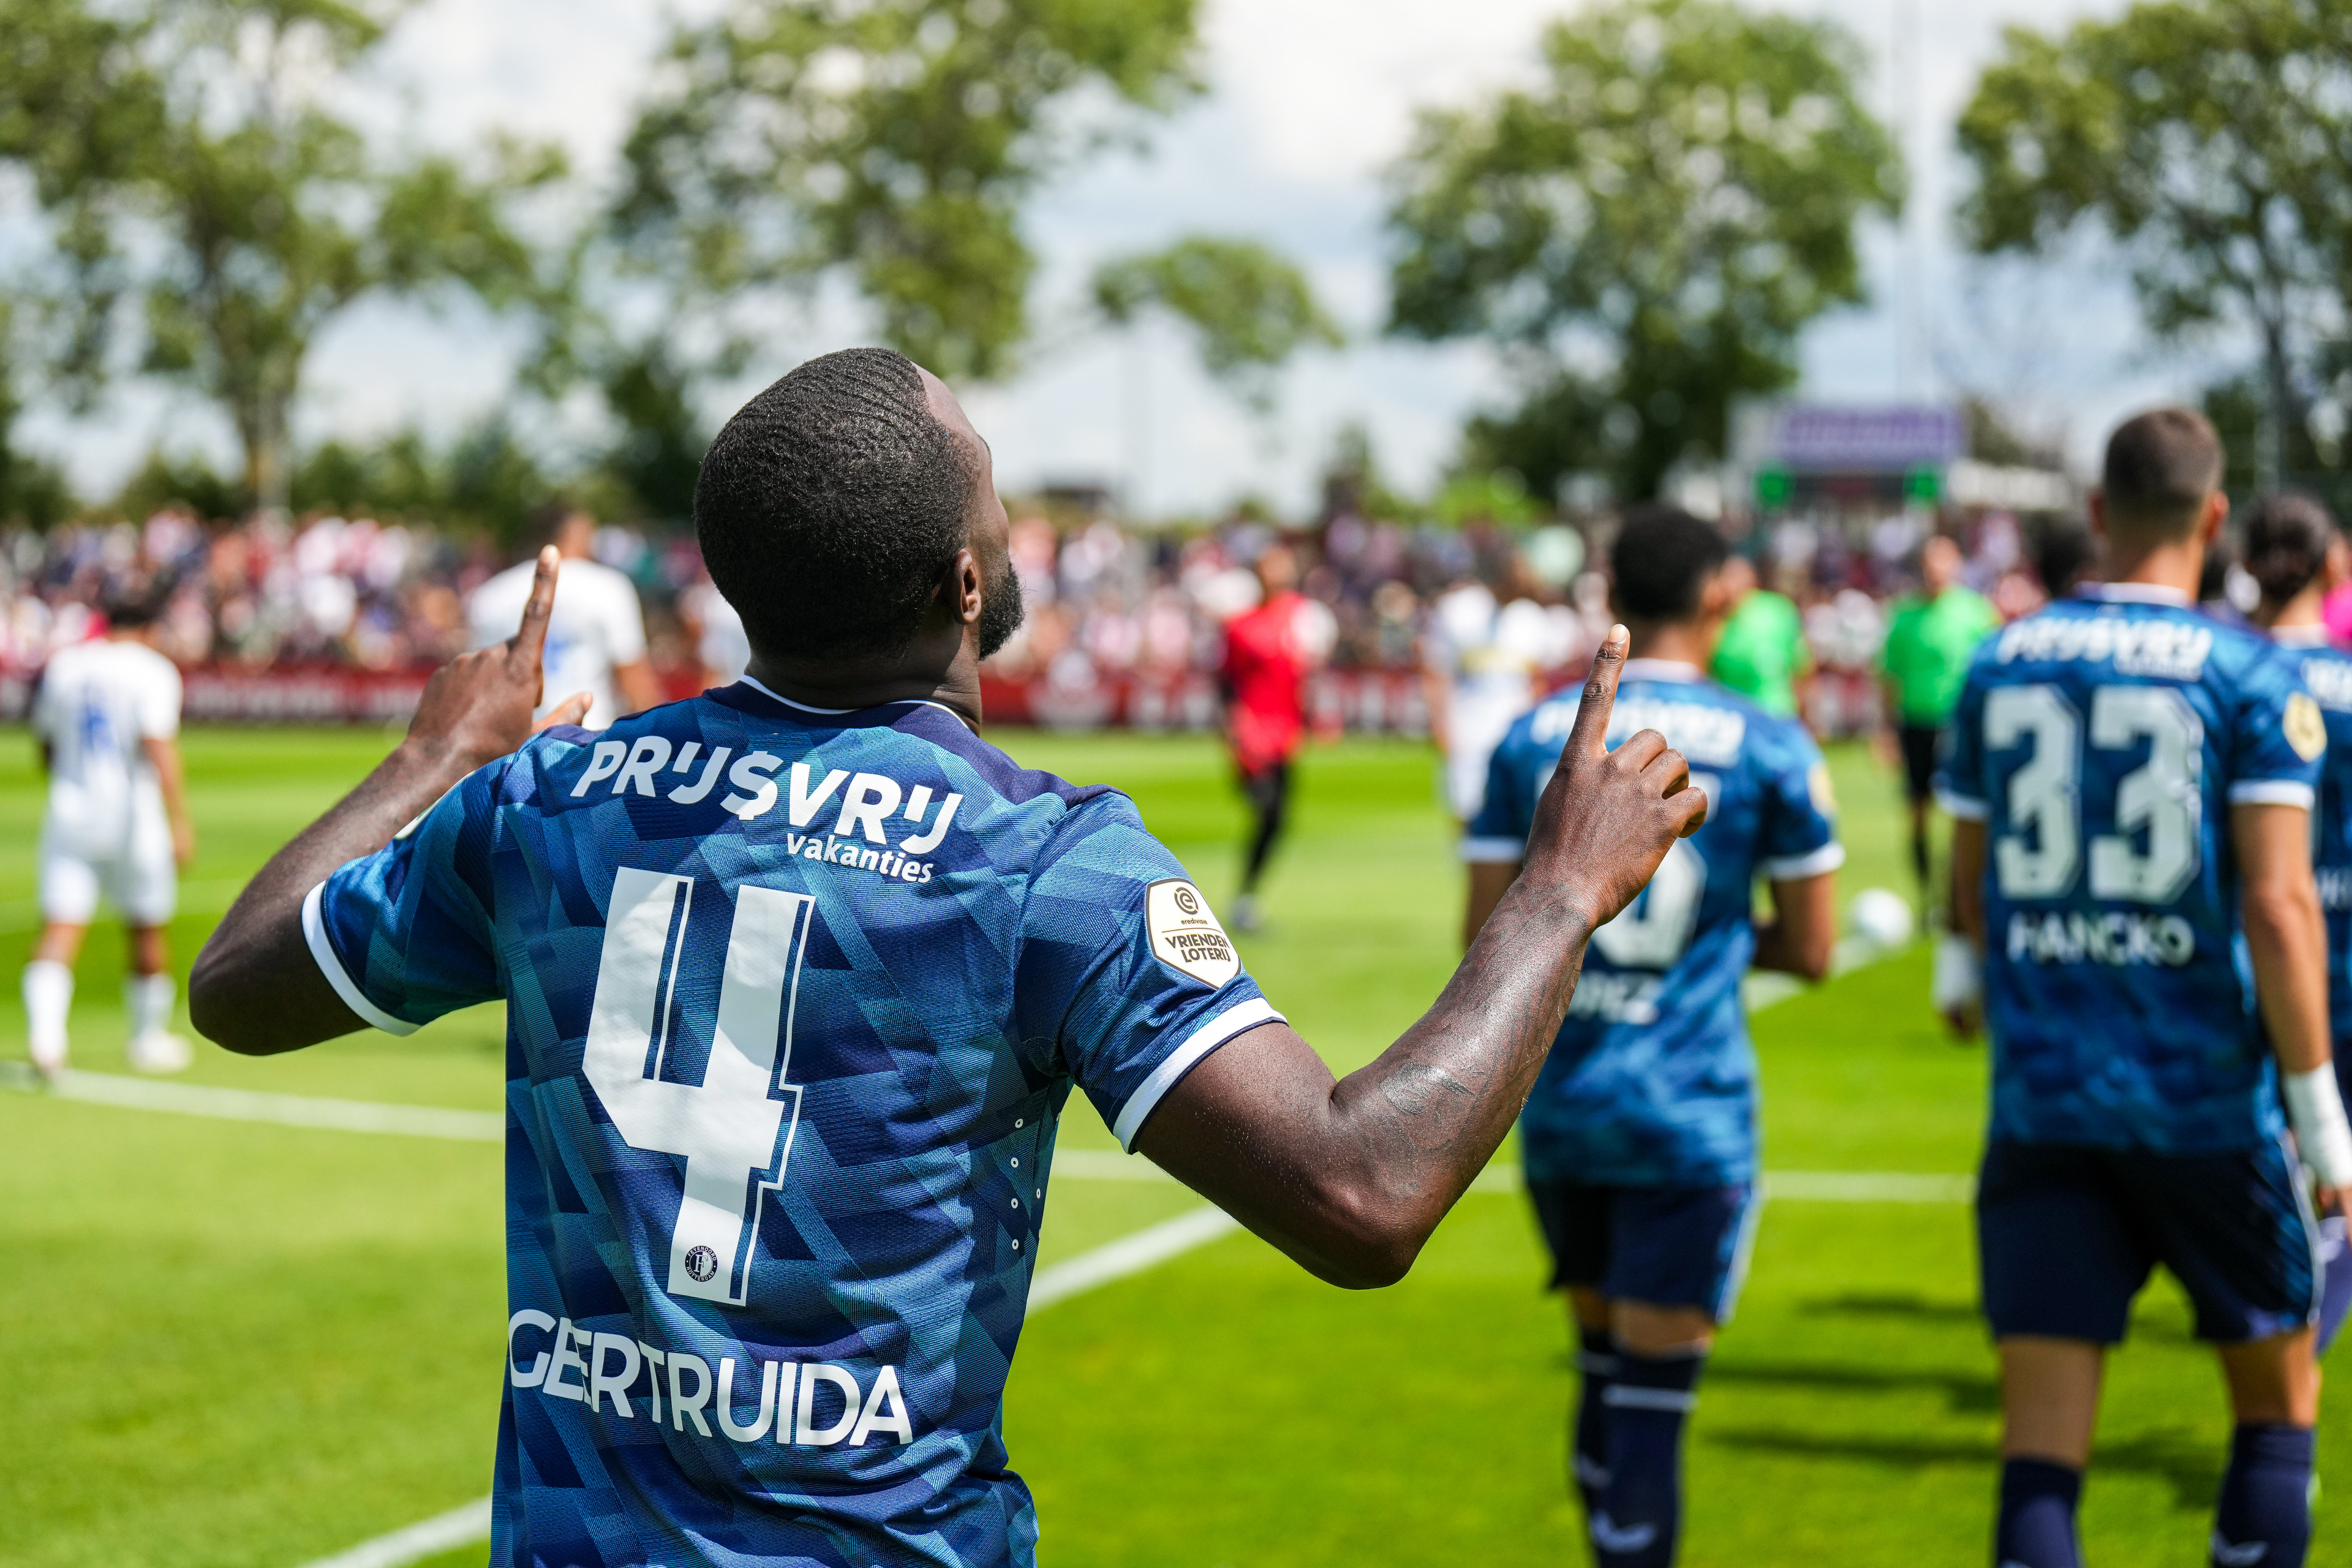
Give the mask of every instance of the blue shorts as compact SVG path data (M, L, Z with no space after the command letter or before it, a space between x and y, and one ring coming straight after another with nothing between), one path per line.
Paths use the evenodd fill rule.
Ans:
M1995 1141L1987 1149L1979 1180L1977 1212L1982 1300L1995 1336L2055 1337L2113 1345L2124 1340L2131 1302L2159 1262L2182 1284L2194 1307L2198 1338L2229 1344L2267 1338L2311 1322L2318 1300L2317 1233L2296 1163L2279 1142L2222 1153L2173 1154Z
M1551 1287L1595 1287L1607 1299L1698 1308L1717 1323L1728 1322L1744 1277L1759 1205L1752 1184L1711 1187L1611 1187L1559 1180L1528 1182L1528 1190L1554 1263Z

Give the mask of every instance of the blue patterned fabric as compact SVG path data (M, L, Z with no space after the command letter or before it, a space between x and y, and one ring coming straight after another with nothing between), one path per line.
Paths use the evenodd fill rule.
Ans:
M2352 1095L2352 656L2321 640L2294 643L2284 630L2277 637L2324 716L2328 742L2318 788L2318 804L2313 840L2315 870L2327 924L2332 1028L2339 1085ZM2323 628L2306 628L2324 640Z
M306 930L329 977L362 1017L401 1031L485 999L508 1003L509 1353L497 1454L495 1564L1003 1564L1034 1561L1034 1510L1002 1441L1001 1399L1021 1329L1060 1112L1074 1082L1127 1142L1181 1074L1234 1033L1276 1017L1172 858L1122 795L1022 770L937 705L908 702L849 715L794 709L748 682L591 731L557 729L467 779L383 851L337 870L306 906Z
M1756 1068L1740 991L1755 949L1752 901L1755 878L1792 879L1826 873L1843 862L1822 754L1803 730L1677 664L1634 658L1623 671L1607 739L1612 748L1641 729L1656 729L1684 755L1710 804L1706 824L1673 849L1642 896L1592 938L1567 1016L1519 1121L1528 1179L1612 1186L1732 1187L1752 1180L1756 1166ZM1485 805L1465 837L1465 858L1501 862L1520 859L1538 801L1573 725L1582 693L1571 689L1520 717L1492 757Z
M1986 822L1986 1008L1993 1043L1992 1137L2015 1142L2191 1153L2252 1148L2280 1127L2272 1067L2237 939L2238 881L2228 829L2232 804L2313 805L2326 736L2293 658L2263 637L2218 623L2158 591L2117 584L2059 604L2009 626L1979 651L1962 693L1940 795L1955 815Z

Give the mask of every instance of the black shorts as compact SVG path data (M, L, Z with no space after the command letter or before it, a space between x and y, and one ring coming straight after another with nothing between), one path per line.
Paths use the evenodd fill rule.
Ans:
M1917 725L1906 722L1899 727L1898 735L1906 777L1907 800L1916 803L1930 799L1934 792L1934 778L1940 758L1947 729L1939 726Z
M1554 1262L1551 1285L1597 1288L1609 1300L1698 1308L1718 1323L1728 1321L1739 1290L1760 1205L1752 1184L1710 1187L1619 1187L1590 1185L1571 1181L1529 1182L1528 1191Z
M2268 1338L2311 1322L2318 1300L2317 1234L2298 1167L2281 1142L2210 1154L2177 1154L1993 1142L1986 1151L1976 1200L1982 1300L1996 1338L2021 1335L2116 1343L2124 1339L2131 1302L2159 1262L2179 1280L2194 1305L2198 1338L2226 1344Z

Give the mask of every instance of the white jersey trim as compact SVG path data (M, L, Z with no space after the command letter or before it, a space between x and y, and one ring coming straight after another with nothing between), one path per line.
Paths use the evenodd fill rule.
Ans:
M374 1027L397 1037L414 1034L421 1026L399 1019L373 1004L349 976L329 942L323 924L322 902L324 881L310 889L302 904L301 921L306 943L326 978L340 998L355 1015Z
M1988 804L1981 800L1958 795L1948 790L1937 790L1936 797L1938 804L1948 814L1958 820L1979 822L1988 820L1990 813Z
M2290 780L2249 780L2233 784L2229 789L2227 798L2231 804L2266 804L2299 806L2306 810L2312 809L2315 803L2315 792L2311 785Z
M2109 583L2083 584L2077 591L2078 596L2102 602L2151 605L2187 608L2194 604L2189 595L2172 586L2134 582Z
M749 686L780 704L806 712L829 716L841 716L903 703L912 703L938 708L962 721L962 717L946 705L931 700L919 699L901 699L855 709L817 707L784 698L746 673L739 678L739 683Z
M1122 1148L1133 1153L1133 1140L1157 1104L1178 1080L1208 1054L1239 1034L1265 1023L1287 1021L1267 1000L1258 996L1231 1008L1204 1023L1151 1072L1121 1109L1112 1130Z
M1790 880L1808 878L1833 871L1844 865L1846 855L1843 843L1833 840L1817 849L1801 855L1761 861L1759 866L1759 873L1770 880Z
M1467 864L1517 863L1525 858L1525 845L1521 839L1499 837L1465 837L1459 842L1459 859Z
M2330 647L2332 642L2326 627L2320 624L2273 627L2271 635L2273 641L2281 647L2299 649Z

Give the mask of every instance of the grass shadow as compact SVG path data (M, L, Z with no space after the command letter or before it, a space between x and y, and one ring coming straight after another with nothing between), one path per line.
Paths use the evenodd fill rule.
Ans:
M1842 1460L1912 1469L1954 1464L1981 1465L1990 1474L2000 1462L1996 1439L1923 1436L1880 1432L1832 1433L1782 1427L1699 1429L1700 1441L1730 1448L1803 1458ZM2175 1511L2202 1513L2213 1506L2225 1464L2220 1447L2210 1438L2183 1428L2169 1428L2097 1447L2089 1470L2093 1485L2100 1474L2133 1474L2158 1479L2171 1489Z
M1902 1319L1927 1322L1981 1325L1982 1319L1976 1303L1932 1300L1911 1292L1849 1292L1803 1302L1799 1310L1807 1316L1852 1316Z
M1735 1384L1868 1393L1924 1389L1942 1393L1951 1412L1965 1415L1992 1414L2000 1409L1999 1380L1990 1373L1929 1367L1913 1368L1741 1360L1717 1361L1705 1373L1708 1384Z

